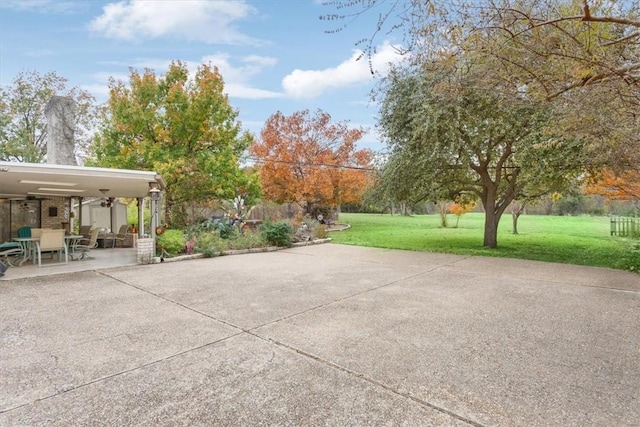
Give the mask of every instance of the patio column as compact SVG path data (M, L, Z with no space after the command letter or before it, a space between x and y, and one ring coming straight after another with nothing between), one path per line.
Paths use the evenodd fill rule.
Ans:
M151 202L151 231L150 235L153 241L153 255L155 258L156 250L156 229L158 226L158 210L159 202L161 195L161 190L156 187L152 187L149 191Z
M77 198L78 202L78 217L77 219L79 227L83 225L82 219L83 219L82 211L84 210L82 209L83 203L83 197L79 197Z
M137 198L138 216L138 229L137 227L138 234L138 238L142 238L144 233L144 198Z

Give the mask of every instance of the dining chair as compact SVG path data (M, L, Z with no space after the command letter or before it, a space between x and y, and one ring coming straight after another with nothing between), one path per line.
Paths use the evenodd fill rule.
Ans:
M68 249L64 238L65 236L65 229L42 229L39 239L36 243L36 248L39 268L42 266L41 260L43 252L48 252L57 253L58 257L58 262L61 262L61 258L63 251L65 256L65 264L68 264Z
M27 238L31 237L31 227L27 226L23 226L25 227L22 227L17 230L18 236L18 237L23 238Z

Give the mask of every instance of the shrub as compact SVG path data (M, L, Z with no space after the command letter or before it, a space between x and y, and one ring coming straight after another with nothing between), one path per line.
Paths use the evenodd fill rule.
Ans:
M234 239L239 233L237 227L226 222L219 222L215 227L219 230L219 234L222 239Z
M314 233L314 237L320 239L324 239L328 237L328 233L327 226L323 224L318 224L316 228L315 226Z
M157 236L157 246L159 250L162 250L171 255L176 255L180 253L184 252L186 240L181 230L168 229L162 234Z
M290 222L283 220L275 222L270 222L270 221L263 223L260 227L260 231L266 242L272 245L283 247L292 247L292 238L294 230Z
M232 249L249 249L258 247L262 247L266 246L266 243L262 233L251 230L245 230L243 235L237 234L234 239L229 241L229 247Z
M213 231L205 232L198 235L196 239L195 247L195 251L202 254L206 257L211 257L215 256L219 253L226 250L228 247L227 242L221 238L218 230Z

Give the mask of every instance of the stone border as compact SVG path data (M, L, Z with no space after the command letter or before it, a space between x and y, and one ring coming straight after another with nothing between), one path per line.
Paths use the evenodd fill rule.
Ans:
M270 246L266 247L254 248L246 249L230 250L216 253L212 258L220 256L249 254L253 253L272 252L284 249L288 249L288 247L283 247ZM187 260L205 258L204 254L198 253L199 254L183 255L170 258L155 257L153 264L154 263L183 261ZM297 247L328 243L333 239L327 238L323 239L316 239L311 241L294 243L291 247Z

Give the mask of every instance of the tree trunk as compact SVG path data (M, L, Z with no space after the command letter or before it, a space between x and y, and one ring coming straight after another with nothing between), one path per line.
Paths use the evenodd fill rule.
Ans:
M501 213L497 213L496 206L496 196L495 191L490 191L490 189L485 188L485 193L483 199L483 204L485 212L484 237L483 246L491 248L497 248L497 236L498 224L500 219Z
M486 209L485 219L484 236L483 246L491 248L497 248L497 233L500 216L495 214L494 209Z
M517 222L518 222L519 217L524 211L526 202L521 204L517 201L512 202L512 214L513 234L518 234Z
M438 205L439 210L441 225L444 229L448 227L447 208L447 202L439 202L439 207Z

